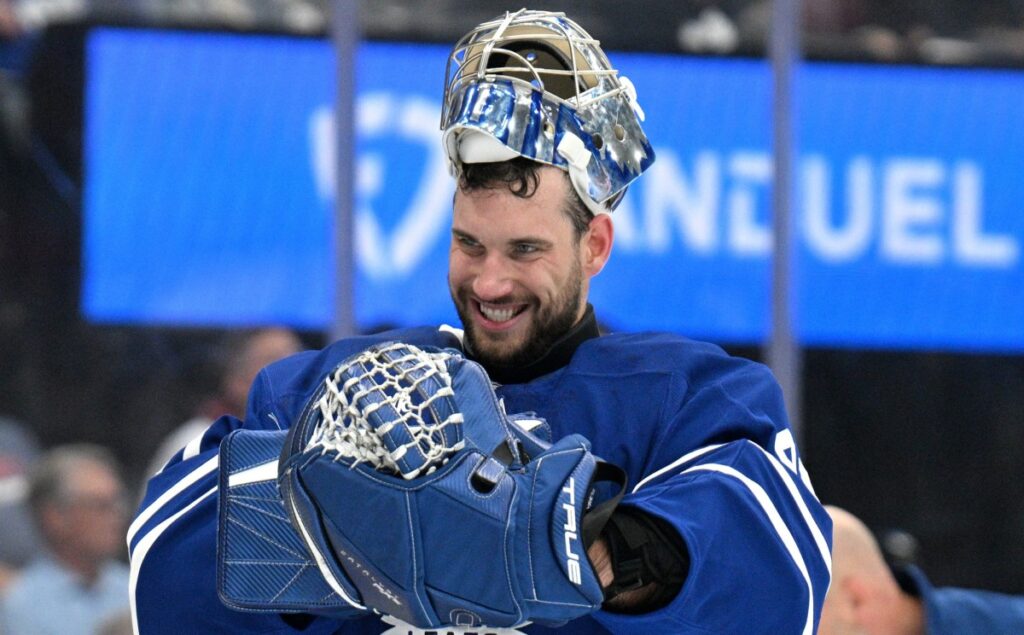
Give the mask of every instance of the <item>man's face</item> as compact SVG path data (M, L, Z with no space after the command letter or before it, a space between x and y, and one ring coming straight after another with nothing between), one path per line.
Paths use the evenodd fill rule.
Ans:
M563 173L556 168L544 167L539 171L540 179L534 196L519 199L504 187L456 193L449 261L449 288L469 342L478 359L486 365L513 367L536 361L583 316L589 284L586 234L580 242L575 240L571 222L563 211L570 187Z
M105 465L83 460L75 475L75 482L68 485L66 500L58 505L59 520L56 524L61 542L81 557L94 562L99 562L117 556L123 549L123 540L126 518L126 499L120 480Z

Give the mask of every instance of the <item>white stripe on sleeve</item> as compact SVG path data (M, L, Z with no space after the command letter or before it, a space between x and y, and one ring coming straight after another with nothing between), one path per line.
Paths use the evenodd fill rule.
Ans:
M715 464L703 464L688 469L683 472L708 471L716 472L729 476L738 480L751 492L769 520L804 579L808 590L808 609L805 624L802 635L813 635L814 601L813 586L803 558L795 540L768 494L760 485L730 466Z
M201 444L207 430L204 430L187 443L183 451L182 461L188 460L197 456L200 452Z
M213 456L207 461L189 473L161 495L135 518L128 529L127 538L131 559L131 545L137 532L147 522L165 505L176 496L202 478L218 468L219 456Z
M817 548L830 574L832 570L832 563L830 551L826 540L820 528L811 515L801 494L790 473L777 458L753 441L746 440L762 453L779 476L795 503L801 515L811 534ZM693 461L714 450L723 447L724 444L714 444L690 452L668 465L642 479L633 489L634 493L655 479L674 469Z
M749 442L759 449L767 458L783 482L797 506L805 523L808 527L827 569L831 576L832 566L831 554L827 542L822 533L820 528L812 517L800 492L792 478L791 472L774 456L755 443Z
M713 444L690 452L675 461L645 477L632 489L633 493L635 493L649 482L661 476L670 471L677 469L681 466L725 445L726 444Z
M141 538L130 560L129 592L133 631L137 635L139 631L136 601L136 590L140 569L149 550L160 535L175 521L217 490L216 485L183 509L172 516L164 520Z

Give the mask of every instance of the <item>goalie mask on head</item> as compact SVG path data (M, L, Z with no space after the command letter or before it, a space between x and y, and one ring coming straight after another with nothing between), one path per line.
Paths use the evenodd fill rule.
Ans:
M654 160L654 152L639 123L644 119L632 83L613 68L597 41L562 13L520 10L480 25L457 42L448 60L442 118L443 142L453 173L458 176L464 163L488 163L523 157L565 170L582 201L595 214L612 212L629 186Z

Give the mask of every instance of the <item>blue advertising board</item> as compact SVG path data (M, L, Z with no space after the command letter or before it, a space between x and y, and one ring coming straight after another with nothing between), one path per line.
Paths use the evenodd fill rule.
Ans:
M284 323L307 328L327 328L334 303L334 52L326 41L265 36L98 29L90 35L87 67L85 224L83 310L93 321L197 325ZM797 74L797 176L794 329L807 345L1024 351L1024 213L1024 125L1024 72L804 63ZM665 329L724 342L759 342L770 334L771 71L764 61L616 53L616 65L636 84L658 158L615 213L616 243L612 260L594 282L592 298L604 323L617 330ZM368 42L359 46L357 65L354 231L356 320L362 327L455 321L445 280L452 185L439 143L438 120L446 47Z
M301 327L321 327L329 322L334 289L331 208L318 195L310 165L310 113L315 106L333 102L333 59L328 45L318 40L230 36L198 33L100 29L92 32L87 44L87 73L83 159L85 171L82 305L86 316L97 321L200 325L229 325L279 321Z
M1024 129L1019 114L1024 106L1024 73L1007 71L900 68L807 64L801 72L799 141L803 153L800 257L797 265L798 313L801 338L809 344L852 343L863 346L967 349L1024 349L1024 172Z

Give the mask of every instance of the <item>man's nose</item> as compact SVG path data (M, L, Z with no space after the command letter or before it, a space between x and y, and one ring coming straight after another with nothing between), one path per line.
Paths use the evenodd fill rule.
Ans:
M479 268L473 281L473 293L482 300L493 300L509 295L513 291L514 285L511 274L511 270L505 258L498 254L489 254L479 262Z

